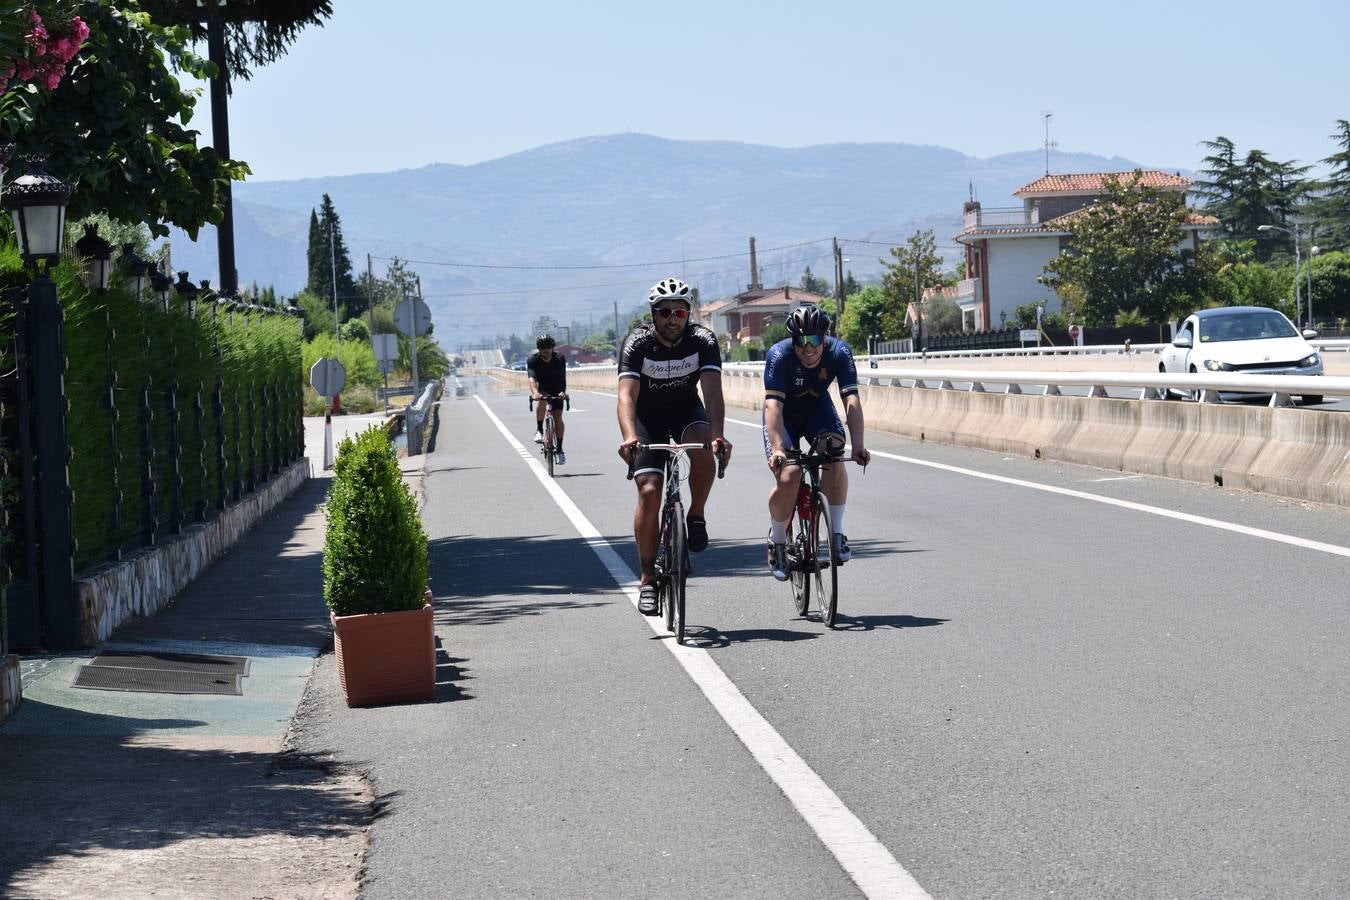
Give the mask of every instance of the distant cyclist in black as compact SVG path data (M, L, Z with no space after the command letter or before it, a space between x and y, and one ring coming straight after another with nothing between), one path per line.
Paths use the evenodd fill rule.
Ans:
M564 397L566 393L566 364L561 355L554 351L556 343L552 336L540 333L536 342L537 351L528 358L527 370L531 395L535 398L536 430L535 442L543 444L542 431L546 405L541 401L544 394L554 398L547 401L554 411L556 453L554 459L556 465L566 465L566 459L563 449L564 426L563 417Z
M648 296L653 322L635 329L626 339L619 359L618 420L623 439L618 452L625 462L632 462L638 443L711 442L713 451L690 451L690 503L686 519L689 551L701 552L709 543L704 512L716 472L716 456L729 461L732 446L723 435L724 417L720 349L712 330L688 322L692 307L690 286L675 278L666 278L652 287ZM633 523L641 570L639 612L654 616L658 610L654 581L664 469L662 453L649 451L636 456L635 477L639 497Z

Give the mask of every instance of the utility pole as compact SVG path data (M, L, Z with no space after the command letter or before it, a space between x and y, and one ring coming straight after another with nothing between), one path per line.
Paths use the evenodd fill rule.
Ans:
M413 323L411 339L411 361L413 384L412 402L416 402L420 395L419 388L418 353L418 338L416 324L417 315L414 309L414 315L410 317ZM417 300L422 303L422 290L420 282L420 274L416 278Z
M373 314L374 293L373 270L372 265L371 256L368 252L367 257L367 282L369 330L373 339L375 326Z
M335 241L333 225L331 221L329 222L330 244L330 262L332 277L333 300L335 319L335 340L340 341L340 316L339 312L335 261Z
M845 301L843 278L843 270L842 253L837 236L833 240L833 249L835 268L836 296L836 314L833 326L833 332L836 338L839 334L839 329Z
M916 232L915 259L915 304L917 329L916 352L923 352L923 320L920 258L918 238L918 232Z

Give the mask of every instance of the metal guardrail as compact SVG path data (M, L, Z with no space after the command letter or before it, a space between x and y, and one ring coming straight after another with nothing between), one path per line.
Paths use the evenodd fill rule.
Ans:
M1222 403L1221 393L1271 395L1270 407L1292 406L1291 396L1350 396L1350 377L1328 376L1282 376L1211 373L1168 374L1156 373L1042 371L878 368L860 371L860 383L911 388L986 392L986 385L1005 385L1001 393L1017 394L1028 393L1024 388L1039 387L1044 395L1060 395L1063 387L1088 387L1088 397L1106 397L1108 386L1138 391L1138 400L1162 400L1179 393L1207 403ZM736 377L763 377L763 364L732 363L724 365L723 372ZM965 388L956 388L958 384L970 385Z
M434 404L442 396L443 384L439 379L427 385L418 400L404 410L405 422L405 433L407 437L407 452L409 456L422 454L425 444L424 428L429 418Z
M1147 344L1089 345L1085 346L1000 348L973 350L928 351L920 353L878 354L871 356L860 354L857 358L881 361L955 358L981 358L1005 356L1067 356L1122 355L1126 353L1159 353L1171 345L1164 343ZM1319 340L1315 339L1308 342L1321 352L1350 352L1350 340L1336 339Z

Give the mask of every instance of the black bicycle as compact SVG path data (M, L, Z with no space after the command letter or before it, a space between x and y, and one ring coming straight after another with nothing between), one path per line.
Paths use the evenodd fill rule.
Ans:
M847 462L842 450L827 453L786 449L788 464L800 465L804 471L795 506L788 523L787 557L795 608L798 615L805 616L810 606L813 582L822 623L832 628L836 619L838 604L838 557L828 500L820 487L821 472L827 466Z
M553 407L550 401L558 399L564 400L565 408L570 409L570 398L566 395L553 395L541 394L538 400L546 404L543 426L543 440L541 451L544 457L546 468L550 477L554 477L554 460L557 453L556 430ZM532 396L529 400L529 408L532 412L536 398Z
M648 449L667 453L664 469L665 491L660 517L660 534L655 568L659 607L668 631L674 633L677 643L684 643L687 578L691 573L685 516L680 490L687 450L711 450L711 442L699 443L638 444L631 457L628 469L628 479L633 480L637 456ZM725 459L718 457L718 478L724 477L726 465Z

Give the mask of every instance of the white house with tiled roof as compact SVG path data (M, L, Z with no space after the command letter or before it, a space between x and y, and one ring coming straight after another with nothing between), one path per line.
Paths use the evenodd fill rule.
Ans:
M1018 305L1054 298L1054 292L1038 282L1045 265L1062 251L1069 239L1066 222L1105 193L1105 179L1112 177L1126 182L1135 172L1046 175L1013 192L1023 202L1021 207L983 209L977 200L966 203L963 210L963 230L954 239L965 248L967 279L959 283L954 298L962 311L964 330L981 330L1002 327L1001 312L1010 318ZM1154 170L1139 172L1141 186L1186 193L1192 182L1179 175ZM1198 247L1200 239L1219 227L1217 218L1191 212L1183 225L1185 236L1183 246Z

